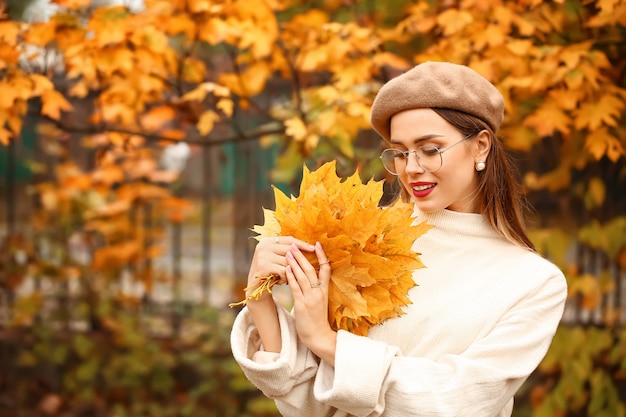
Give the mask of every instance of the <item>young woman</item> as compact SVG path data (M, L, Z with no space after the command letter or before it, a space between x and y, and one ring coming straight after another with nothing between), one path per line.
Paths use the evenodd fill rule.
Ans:
M327 300L331 266L319 244L300 241L288 236L262 239L256 247L249 274L249 284L255 284L256 277L275 273L287 280L295 301L292 314L286 311L268 295L249 303L236 318L231 337L232 352L248 378L269 397L274 399L283 416L381 416L392 417L423 416L511 416L515 392L543 359L562 315L567 291L563 272L536 253L524 230L519 192L501 142L495 134L503 119L503 97L493 85L468 67L449 63L429 62L417 66L384 85L373 102L371 124L389 145L380 156L385 168L400 180L403 198L414 201L417 221L425 220L434 226L413 245L426 267L412 273L417 286L409 292L412 304L405 308L406 314L370 329L367 337L330 329L327 318ZM320 264L319 274L306 259L303 251L315 252Z

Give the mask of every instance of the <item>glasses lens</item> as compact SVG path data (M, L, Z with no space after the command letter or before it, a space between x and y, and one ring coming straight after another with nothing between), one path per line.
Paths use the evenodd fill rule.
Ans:
M384 167L388 172L392 174L397 175L398 171L397 165L404 164L406 159L401 151L394 149L385 149L381 154L380 158L382 162Z
M442 158L441 153L439 148L435 146L424 146L419 148L417 152L419 157L418 161L422 168L427 171L432 172L436 172L441 168L442 164Z

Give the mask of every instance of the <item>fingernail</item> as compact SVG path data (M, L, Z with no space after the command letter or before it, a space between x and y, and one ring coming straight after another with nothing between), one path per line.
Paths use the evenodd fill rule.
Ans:
M288 253L287 251L286 257L288 257L290 259L294 259L294 257L291 251L289 251Z
M318 242L316 242L315 247L319 249L321 249L321 244L318 240Z
M292 246L292 250L295 252L300 252L299 248L294 244L290 245Z

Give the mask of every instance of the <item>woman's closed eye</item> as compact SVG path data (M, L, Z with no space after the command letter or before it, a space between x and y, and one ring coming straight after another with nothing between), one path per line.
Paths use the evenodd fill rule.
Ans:
M419 153L424 155L427 156L434 155L440 152L440 148L437 146L431 145L433 146L424 146L419 148L418 151Z

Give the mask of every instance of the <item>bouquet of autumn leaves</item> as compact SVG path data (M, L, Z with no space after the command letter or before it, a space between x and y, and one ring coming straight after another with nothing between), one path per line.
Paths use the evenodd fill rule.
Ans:
M363 184L357 172L343 181L335 173L335 161L324 164L313 173L304 167L299 197L288 197L275 187L276 211L264 209L264 226L255 225L253 229L258 234L257 239L279 235L290 236L309 242L320 242L331 263L331 276L329 286L329 323L334 330L343 329L359 335L367 335L369 328L386 320L403 314L402 308L411 302L407 293L415 284L412 278L412 271L423 266L417 253L411 250L414 241L432 226L424 223L414 225L413 206L399 200L391 206L380 207L379 202L383 194L382 181L370 180L367 184ZM230 306L245 304L248 299L258 298L262 292L269 291L278 280L276 276L262 277L255 291L244 300ZM307 259L318 268L316 256L307 253Z

